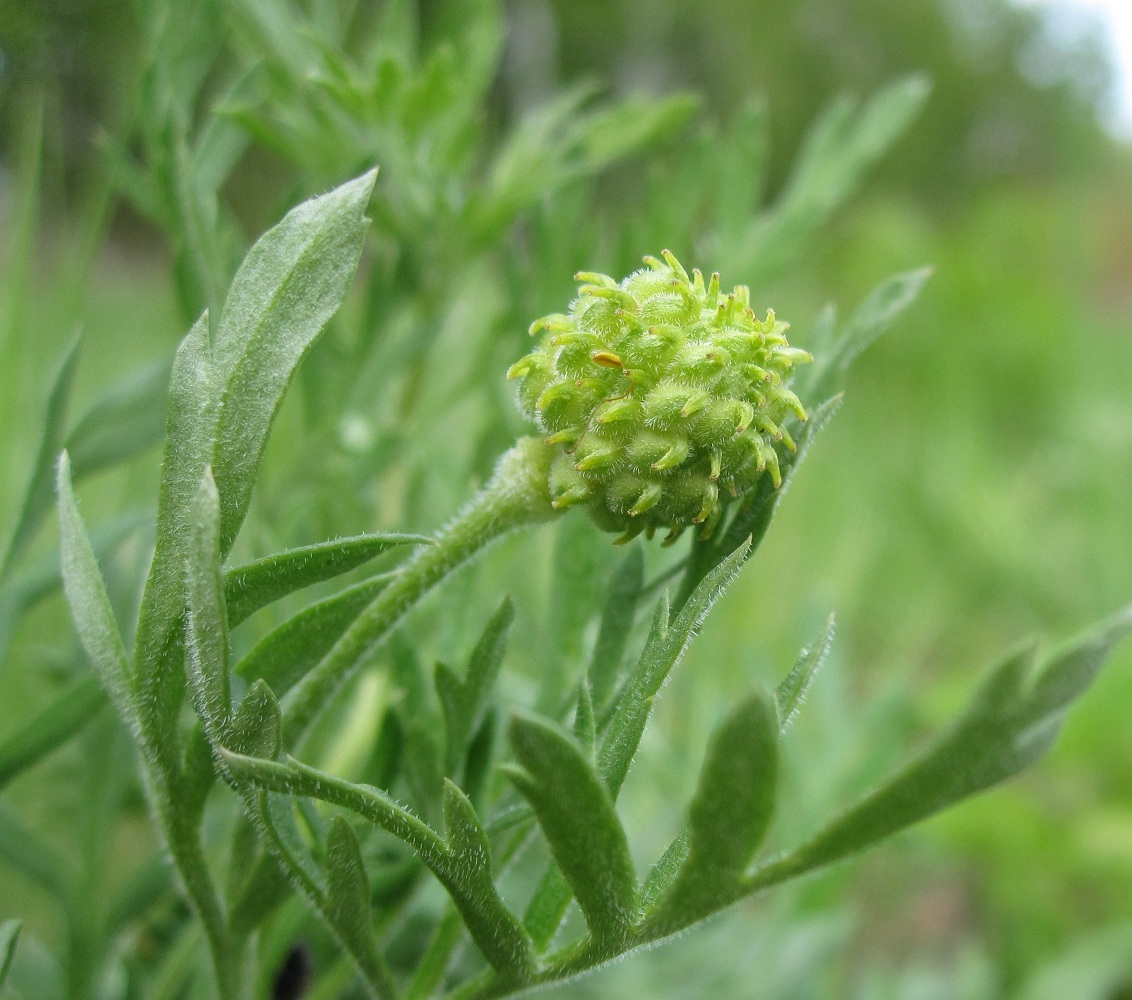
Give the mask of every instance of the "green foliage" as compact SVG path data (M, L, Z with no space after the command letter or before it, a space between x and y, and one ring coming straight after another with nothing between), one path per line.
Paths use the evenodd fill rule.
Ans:
M772 414L793 451L767 441L782 475L729 479L710 504L713 530L670 552L633 542L620 560L582 518L562 514L548 558L481 560L487 545L512 531L557 521L551 471L564 445L526 436L504 451L519 422L499 383L531 317L561 306L579 265L624 273L648 245L694 246L705 262L751 282L757 298L789 272L926 100L924 80L908 77L862 102L839 101L816 123L784 185L769 185L768 116L754 100L722 127L699 113L694 97L599 99L591 89L565 91L512 124L492 114L503 39L500 10L492 3L449 4L426 31L405 4L282 6L254 0L222 0L190 7L157 1L139 7L147 44L135 124L104 142L124 194L169 240L185 319L200 315L171 359L111 385L67 431L77 341L58 368L0 582L0 644L61 581L81 647L39 708L0 738L0 786L6 794L39 768L75 767L77 863L7 803L0 803L0 860L57 905L67 931L46 948L40 920L12 961L14 985L31 998L42 961L76 998L121 982L120 997L266 997L290 950L301 942L314 958L313 996L486 998L568 980L697 925L739 900L841 859L1016 774L1051 746L1063 719L1132 621L1126 610L1032 669L1029 651L1004 660L952 727L856 805L798 837L806 788L790 758L822 770L820 740L788 749L786 736L831 652L832 616L774 692L743 696L715 730L686 810L665 785L661 831L679 831L642 881L634 862L649 855L624 798L660 740L644 739L663 688L748 561L760 550L787 486L839 405L850 366L917 297L929 272L910 270L883 281L841 327L830 310L799 336L818 362L793 384L802 401ZM156 514L103 521L105 501L93 488L79 515L78 481L132 463L163 435ZM149 816L154 840L110 881L99 874L113 837L136 837ZM55 463L61 573L36 548ZM238 261L242 224L328 187L289 211ZM18 926L0 924L0 981L8 969ZM141 523L154 525L152 560L129 543ZM240 188L248 162L263 168L263 186ZM790 618L786 583L767 608ZM609 197L634 177L634 199ZM682 274L673 256L656 273Z

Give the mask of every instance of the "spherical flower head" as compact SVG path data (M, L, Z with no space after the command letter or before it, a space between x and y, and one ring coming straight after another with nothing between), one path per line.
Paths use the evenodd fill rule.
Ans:
M518 404L559 449L551 465L549 488L555 507L585 506L602 528L624 532L624 538L666 527L672 541L690 524L702 525L705 536L715 528L727 499L745 494L766 474L777 488L781 481L778 446L792 452L794 444L784 424L791 418L806 420L804 408L788 385L794 365L812 360L808 353L787 344L785 325L770 311L760 320L750 306L749 288L740 285L724 295L716 273L706 284L698 268L689 276L675 256L664 250L662 258L644 257L645 266L619 283L605 275L586 272L574 276L582 285L567 314L551 314L532 323L530 333L544 333L536 349L511 367L507 378L518 380Z

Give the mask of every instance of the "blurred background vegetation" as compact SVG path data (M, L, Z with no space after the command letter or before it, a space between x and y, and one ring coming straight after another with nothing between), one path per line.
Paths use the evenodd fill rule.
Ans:
M148 0L0 0L0 526L14 523L34 457L50 373L78 328L84 340L74 413L131 372L162 363L199 310L217 302L248 242L300 197L381 164L366 274L332 333L310 356L279 424L244 546L252 553L370 528L431 529L447 518L521 425L501 378L532 317L564 305L578 267L622 272L666 244L686 260L752 286L756 302L791 320L802 344L829 300L848 313L886 274L928 263L936 270L919 301L856 367L846 405L800 474L766 544L717 612L667 694L624 799L630 833L662 846L673 794L691 788L709 722L755 677L772 682L831 609L840 623L834 661L792 737L792 810L782 827L799 830L873 780L956 706L992 655L1027 633L1063 636L1129 600L1132 578L1132 157L1097 124L1113 73L1099 32L1052 35L1040 11L997 0L533 0L400 4L204 0L187 6ZM1032 773L834 872L751 905L671 947L556 991L561 997L1106 998L1132 997L1132 655L1125 649L1073 716L1056 751ZM867 96L913 71L928 76L932 90L918 118L817 234L779 263L727 251L729 218L711 219L711 185L737 181L739 215L782 196L811 123L841 94ZM459 577L474 624L505 588L522 594L511 685L522 700L525 676L566 663L540 567L566 548L549 533L508 541L480 571ZM22 614L3 663L0 735L19 723L78 662L63 603L56 595ZM62 852L78 852L70 832L84 762L80 743L4 792ZM158 462L153 448L91 481L87 518L145 507ZM67 935L35 880L0 862L0 919L20 915L47 945ZM149 842L137 797L123 791L124 810L103 838L110 885ZM412 626L445 656L467 628L424 614ZM419 56L402 81L365 46L373 39ZM124 595L145 554L144 529L115 556ZM351 86L351 65L375 68L366 101ZM607 572L613 557L592 539L593 572ZM45 527L31 552L50 558L53 528Z

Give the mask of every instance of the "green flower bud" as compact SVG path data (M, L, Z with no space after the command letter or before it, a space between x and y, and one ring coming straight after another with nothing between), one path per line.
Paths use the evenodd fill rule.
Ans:
M548 436L547 443L560 449L550 467L549 488L555 507L586 506L601 527L622 532L626 538L663 527L672 541L691 523L710 533L720 518L724 503L749 491L766 474L777 488L781 480L778 448L794 449L785 423L792 418L806 420L803 406L787 384L795 365L812 360L808 353L787 344L785 325L770 310L761 321L750 307L750 291L743 285L723 295L717 273L706 283L699 269L689 274L668 250L660 259L645 257L645 267L619 282L605 275L583 272L574 277L582 284L568 314L553 314L533 322L530 333L544 335L536 349L511 367L507 377L519 380L518 405Z

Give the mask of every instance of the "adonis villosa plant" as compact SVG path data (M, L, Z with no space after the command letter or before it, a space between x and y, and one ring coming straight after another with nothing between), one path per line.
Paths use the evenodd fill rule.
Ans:
M783 322L756 314L742 285L728 293L666 252L621 281L588 272L570 310L535 321L540 344L511 368L521 407L540 427L501 456L487 485L435 536L374 534L310 545L235 567L227 562L246 515L273 420L298 364L343 297L361 253L372 172L297 208L255 245L237 273L218 320L201 319L181 343L172 369L155 549L131 649L121 636L76 504L68 455L57 466L64 585L81 641L140 756L153 816L211 955L216 995L231 1000L265 990L279 964L280 908L297 895L315 912L374 997L496 998L580 974L681 932L745 897L825 866L1017 773L1051 745L1066 707L1086 688L1114 643L1132 626L1132 608L1044 658L1027 645L1006 655L953 724L890 779L795 846L769 858L758 853L779 796L779 745L831 643L832 622L801 655L775 692L754 691L736 704L711 737L697 789L685 809L681 832L642 877L615 806L658 694L712 607L763 538L787 482L838 404L840 374L880 327L867 313L816 347L808 381L791 381L809 353L788 345ZM621 650L645 594L640 542L633 542L613 582L593 660L571 699L534 714L525 706L501 706L496 684L514 614L507 600L491 618L461 671L439 664L431 678L440 714L428 713L422 676L399 724L387 718L368 782L335 773L306 756L311 734L343 685L427 592L499 536L522 526L579 515L577 505L625 541L663 527L671 541L695 526L690 553L652 608L643 646L623 670ZM395 548L410 551L403 561L302 610L238 658L229 635L254 612L296 590L354 569ZM499 880L540 837L550 851L546 870L525 899L504 899ZM228 824L227 877L221 877L208 818L227 788L239 803ZM389 928L414 907L427 932L409 956L389 946ZM426 873L443 888L449 904L438 909L416 890ZM572 900L585 920L577 935L559 936ZM915 284L906 277L877 299L876 314ZM496 745L494 721L506 715L506 742Z

